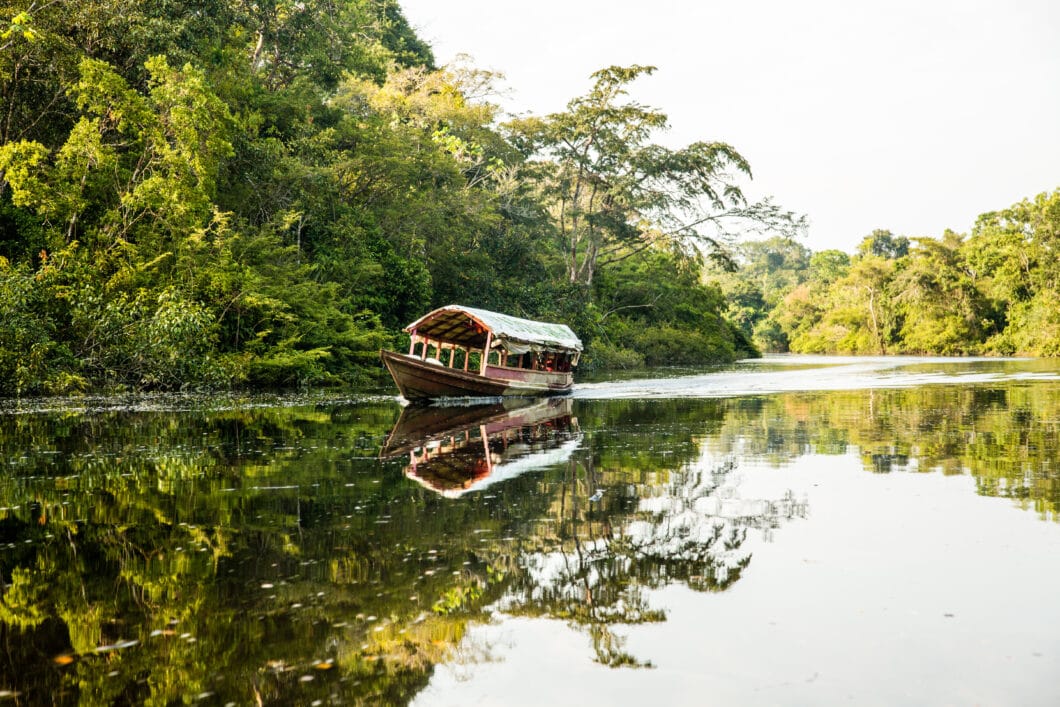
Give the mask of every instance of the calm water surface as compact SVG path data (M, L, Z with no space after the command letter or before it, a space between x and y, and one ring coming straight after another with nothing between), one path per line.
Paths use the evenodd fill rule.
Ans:
M777 357L707 372L665 371L657 376L580 384L571 399L404 410L394 398L154 398L0 403L0 701L15 704L645 704L926 704L1050 705L1060 703L1060 362L981 359Z

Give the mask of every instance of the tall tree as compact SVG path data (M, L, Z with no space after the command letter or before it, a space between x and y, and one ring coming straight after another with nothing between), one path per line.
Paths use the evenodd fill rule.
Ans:
M895 236L891 231L883 229L875 229L872 233L864 238L858 246L857 253L863 256L868 255L891 259L895 259L905 256L909 251L910 243L909 238L902 236Z
M847 274L834 282L823 292L808 285L797 287L785 300L777 317L791 330L791 350L801 353L820 353L831 352L861 354L885 354L890 353L895 324L894 306L889 293L889 286L895 270L895 261L871 255L855 258Z
M988 294L1003 301L1006 325L1004 331L991 341L991 347L999 352L1054 356L1060 355L1060 310L1056 305L1060 292L1060 188L1023 201L1009 208L980 216L970 240L973 250L968 257L977 267L984 268L987 281L984 285Z
M634 65L629 67L612 66L593 73L594 85L588 93L569 102L565 112L513 121L507 125L513 140L527 157L523 176L535 181L560 235L568 282L590 285L598 269L632 256L659 242L676 242L688 247L702 248L715 255L725 255L724 241L738 230L776 231L791 234L801 230L804 220L767 202L748 203L738 180L751 177L750 164L731 146L722 142L698 142L677 150L651 142L654 135L668 126L666 114L625 98L628 86L637 78L654 73L655 67Z
M963 260L962 236L948 230L941 239L919 238L914 240L914 246L904 259L890 287L901 321L899 335L902 352L909 353L965 354L979 351L991 327L991 318L986 300L977 289Z
M741 277L745 277L758 284L767 303L771 306L775 305L787 291L806 278L811 252L807 247L790 238L776 236L768 239L750 241L741 244L736 248L741 265Z

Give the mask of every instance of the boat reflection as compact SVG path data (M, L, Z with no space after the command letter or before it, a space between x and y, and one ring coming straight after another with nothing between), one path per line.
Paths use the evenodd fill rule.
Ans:
M582 437L577 420L572 414L572 402L570 398L528 399L515 398L498 403L460 407L406 407L388 438L380 456L386 459L408 454L409 463L405 468L405 475L429 489L449 498L455 498L527 472L566 461L578 447Z

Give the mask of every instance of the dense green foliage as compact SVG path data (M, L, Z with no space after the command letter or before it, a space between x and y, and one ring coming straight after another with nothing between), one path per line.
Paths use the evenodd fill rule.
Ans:
M732 145L703 141L675 150L653 141L667 126L667 116L628 97L630 85L654 73L650 66L605 67L563 112L499 123L492 74L457 64L441 70L393 1L246 4L240 0L152 3L97 0L76 4L20 0L0 8L0 396L123 388L159 389L352 383L380 374L377 349L402 345L401 327L431 308L455 302L570 324L587 344L586 368L720 362L766 350L871 353L1060 353L1055 246L1059 197L1054 193L981 218L970 234L911 239L876 230L851 257L837 251L812 253L792 240L804 221L767 201L749 204L741 189L751 167ZM774 237L735 248L734 235L751 231Z
M1055 254L1060 243L1060 189L1022 202L1006 209L981 215L968 235L947 231L939 238L906 238L878 229L864 239L853 257L839 251L812 252L783 237L744 245L740 250L741 270L714 276L729 300L729 315L758 346L766 350L806 353L970 355L974 354L1060 356L1060 272Z
M572 324L589 344L588 365L725 361L751 348L723 317L719 292L698 278L701 254L721 254L735 226L796 232L802 221L767 202L749 205L732 175L749 177L751 167L729 144L704 141L676 151L651 142L667 116L626 99L627 84L654 69L610 67L594 75L594 86L563 113L498 125L491 74L460 65L437 70L429 47L413 33L396 3L388 0L342 0L330 3L214 1L203 3L102 0L74 3L11 0L0 12L0 395L112 387L155 388L353 382L378 369L377 348L400 343L400 328L432 307L456 302ZM646 321L659 328L651 336L639 330Z

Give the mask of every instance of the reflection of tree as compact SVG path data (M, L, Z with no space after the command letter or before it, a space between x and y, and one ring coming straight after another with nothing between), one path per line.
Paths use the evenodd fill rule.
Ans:
M609 487L597 505L585 499L608 475L598 472L590 456L570 463L559 498L558 534L520 558L520 572L497 607L506 612L562 618L588 630L598 662L611 666L651 666L622 650L624 639L614 634L612 627L666 620L664 611L651 607L645 591L679 581L698 591L723 591L737 581L752 557L743 547L749 527L773 530L781 520L805 514L805 503L796 503L790 493L779 501L745 501L739 497L734 479L735 462L731 459L706 469L700 464L690 464L669 474L669 484L622 490L621 486Z
M17 689L30 701L180 701L205 693L240 702L287 703L327 699L332 692L357 700L400 704L416 693L464 636L467 623L504 594L535 583L526 558L554 556L565 563L560 583L539 583L533 590L550 603L541 610L586 625L599 659L610 666L639 664L623 648L615 624L664 618L647 600L647 590L676 577L695 586L722 586L734 580L733 567L717 553L737 554L742 537L722 532L697 540L644 504L659 495L656 489L689 483L704 427L717 427L719 406L644 406L634 401L589 411L594 425L592 446L577 453L577 464L544 467L453 502L407 482L401 472L404 458L380 467L374 456L397 414L392 404L189 412L98 413L0 417L0 449L8 454L10 474L0 479L0 634L4 661L19 668ZM664 537L686 539L684 556L668 558ZM544 450L571 435L565 427L541 437ZM594 489L607 489L602 502L588 504ZM630 531L645 522L656 535Z
M1032 509L1044 517L1060 519L1060 471L1054 461L1060 442L1060 391L1054 383L1036 381L957 386L935 386L904 389L792 394L728 401L728 414L721 432L708 440L708 446L718 454L738 449L741 453L782 463L807 453L843 454L856 449L866 469L880 473L909 470L973 475L979 494L1014 499L1021 508ZM1032 373L1035 366L1049 372L1055 363L991 361L964 366L971 372ZM916 366L904 369L916 374Z

